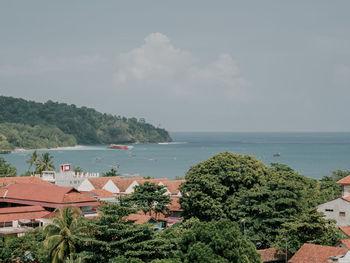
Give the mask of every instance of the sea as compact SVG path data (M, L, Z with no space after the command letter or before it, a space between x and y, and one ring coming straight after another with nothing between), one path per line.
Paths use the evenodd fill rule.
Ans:
M187 171L193 166L221 152L231 152L239 154L251 155L268 165L273 162L286 164L307 177L318 178L331 175L333 170L350 170L350 132L341 133L289 132L278 133L274 132L265 133L259 132L171 132L171 136L174 142L158 144L131 144L132 150L107 149L107 145L80 145L76 147L44 150L38 150L39 153L48 152L52 155L54 163L57 169L61 164L69 164L73 167L81 167L84 172L97 172L102 174L114 167L121 174L129 175L150 176L157 178L167 178L184 177ZM13 166L17 167L18 175L28 170L28 160L33 150L17 151L2 156Z

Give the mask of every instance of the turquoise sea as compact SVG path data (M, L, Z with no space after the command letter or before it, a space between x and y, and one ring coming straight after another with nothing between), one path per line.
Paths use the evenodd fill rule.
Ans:
M115 150L107 149L107 145L97 145L81 146L71 149L40 150L39 152L49 151L54 158L54 162L56 167L64 163L69 163L73 166L81 166L85 172L105 172L115 166L119 165L118 171L123 174L138 174L142 176L146 176L174 178L176 176L184 176L190 167L220 152L229 151L236 153L252 155L267 164L274 162L285 163L306 176L316 178L331 174L331 171L338 169L350 169L350 133L259 133L213 132L174 132L170 134L175 142L167 144L134 144L132 150ZM28 167L27 161L32 151L21 151L2 156L9 162L18 169L19 174L25 172ZM273 157L277 153L281 156Z

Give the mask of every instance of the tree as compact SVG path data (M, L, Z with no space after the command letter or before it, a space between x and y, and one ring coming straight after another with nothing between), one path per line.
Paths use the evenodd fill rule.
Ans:
M40 158L39 156L36 166L36 168L35 173L39 173L40 174L44 171L53 171L55 168L52 161L53 157L47 152L46 152L42 154Z
M164 185L157 185L153 183L146 181L145 183L135 186L133 193L127 196L122 198L121 202L125 204L126 202L130 206L135 207L139 210L143 211L144 214L153 212L158 213L163 213L169 210L168 206L171 202L170 198L166 193L167 191Z
M316 204L308 201L311 190L318 184L315 180L307 178L299 174L289 167L285 165L277 164L272 164L273 167L266 178L266 182L260 186L256 186L251 189L242 191L238 194L232 197L226 209L226 213L232 221L240 222L241 230L246 232L247 236L259 248L266 248L270 246L278 234L278 231L284 223L289 222L291 217L299 215L309 208Z
M227 218L227 213L225 208L231 203L233 197L241 191L250 189L263 184L270 169L261 162L249 155L240 155L228 152L224 152L216 155L205 161L198 164L190 169L186 174L186 182L179 187L182 195L180 202L181 206L184 211L183 214L185 218L196 217L201 220L210 221L214 219Z
M102 173L102 177L111 177L120 176L120 175L116 169L112 168L110 170L105 173Z
M8 163L6 161L3 157L0 157L0 177L15 177L17 171L15 167L13 167Z
M348 170L335 170L337 171L332 171L332 175L330 176L325 176L319 181L320 185L320 192L321 192L319 196L319 204L332 200L341 196L341 185L337 184L336 182L349 175L350 175L350 171Z
M122 262L148 262L154 259L161 259L167 257L172 248L172 244L167 240L161 237L152 230L151 226L147 224L139 225L133 224L133 221L127 219L128 215L135 211L128 207L123 207L116 203L104 203L100 210L100 215L98 219L87 220L87 234L81 237L81 244L79 256L83 258L85 262L110 262L119 262L118 259Z
M28 171L30 170L33 165L35 165L36 166L39 160L39 156L36 150L30 155L30 159L29 159L25 162L29 163L29 166Z
M288 222L282 225L283 228L279 230L279 234L276 239L274 246L280 250L284 252L287 241L288 252L293 255L304 243L311 242L316 244L332 246L345 237L335 225L335 222L332 220L327 220L323 218L324 214L317 211L316 208L311 208L304 213L296 217L294 217Z
M254 245L243 237L240 232L238 225L234 222L227 219L220 219L219 221L201 222L195 220L190 223L188 229L185 229L180 238L179 243L179 247L181 262L202 263L210 263L214 262L221 263L227 262L252 263L261 263L260 254L256 252Z
M75 167L74 168L74 172L75 174L83 172L83 169L81 167L77 166Z
M76 255L77 238L85 229L82 223L82 219L79 212L77 208L73 207L69 207L59 210L59 216L52 219L52 223L45 226L44 230L46 234L46 238L44 242L44 248L48 250L50 262L57 263L63 262L67 259L73 260Z

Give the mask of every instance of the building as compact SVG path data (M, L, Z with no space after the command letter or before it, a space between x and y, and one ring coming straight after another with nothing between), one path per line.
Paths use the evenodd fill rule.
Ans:
M79 188L77 187L87 178L97 178L99 177L99 173L98 173L77 172L71 171L71 167L70 164L65 164L60 166L60 170L59 172L53 171L45 171L41 174L38 174L34 176L46 181L60 186Z
M42 221L40 220L50 215L52 213L40 206L19 206L21 207L0 208L0 237L2 237L3 241L7 240L8 238L21 236L25 233L36 227L45 225L45 220Z
M348 253L348 249L336 247L326 246L311 244L304 244L294 255L288 262L291 263L326 263L333 262L344 263L349 261L343 261L349 257Z
M97 213L95 207L100 204L97 200L91 197L84 195L74 188L70 187L62 187L50 184L50 185L27 183L12 183L14 184L9 184L0 188L0 208L24 206L41 206L51 212L57 208L61 208L70 206L79 207L85 217L86 216Z
M332 219L336 220L336 225L341 227L346 226L350 226L350 175L338 181L337 183L342 185L342 196L339 198L330 201L320 205L317 208L318 211L324 213L326 219Z
M285 255L278 253L276 249L274 248L270 248L266 249L261 249L256 251L261 255L262 262L265 263L285 263Z

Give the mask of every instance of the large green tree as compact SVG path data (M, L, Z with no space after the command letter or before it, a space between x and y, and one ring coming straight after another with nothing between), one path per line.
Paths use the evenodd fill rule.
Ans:
M83 223L82 218L78 209L73 207L68 207L59 211L59 216L52 219L52 223L45 226L44 230L46 234L46 238L44 242L44 248L48 251L49 255L50 262L55 263L59 263L63 262L67 259L73 260L76 255L76 247L78 243L78 236L84 232L85 228Z
M213 156L213 157L190 168L186 175L186 182L179 187L182 194L180 201L181 206L184 211L184 218L196 217L201 220L210 221L214 219L228 218L226 207L230 205L233 197L237 196L240 192L245 191L264 184L266 180L266 176L270 169L261 162L249 155L240 155L229 152L225 152Z
M350 175L350 171L348 170L335 170L337 171L332 171L332 172L331 176L325 176L319 181L320 187L319 203L323 203L332 200L341 196L341 185L337 184L336 182L349 175Z
M242 236L237 224L227 219L221 219L217 221L201 222L193 220L188 228L184 230L178 242L179 249L179 253L178 255L182 262L189 263L227 263L231 262L244 263L258 263L262 262L260 256L257 252L253 244Z
M167 191L164 185L157 185L153 183L146 181L145 183L135 186L133 193L121 199L122 203L136 208L142 211L146 214L147 213L151 213L152 210L156 213L163 213L169 210L168 206L171 201L169 195L165 195Z

